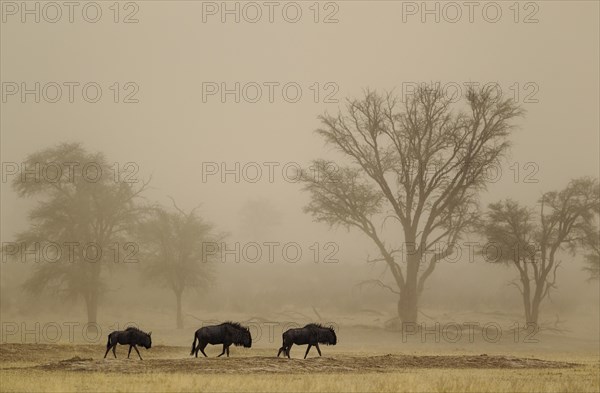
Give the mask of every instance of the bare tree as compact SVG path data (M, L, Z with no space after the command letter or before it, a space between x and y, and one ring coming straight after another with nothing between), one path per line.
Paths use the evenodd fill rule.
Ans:
M148 183L141 182L139 188L133 183L123 181L100 153L93 154L86 151L80 144L70 143L43 150L28 156L12 184L20 197L39 197L39 203L29 214L30 228L17 236L16 241L22 250L34 251L29 257L39 263L33 274L24 284L25 289L34 294L40 294L46 290L66 298L74 299L80 296L85 302L89 327L95 329L99 302L103 286L102 272L117 262L122 262L117 251L123 251L128 255L136 252L135 244L125 245L123 238L146 209L136 202Z
M196 213L196 209L186 212L180 209L172 200L175 211L171 212L163 208L156 208L153 215L139 226L139 234L142 245L142 260L146 267L144 271L146 277L167 287L176 295L176 325L178 329L183 329L182 297L185 290L189 288L203 288L209 285L212 275L212 266L207 256L212 254L206 253L205 247L209 242L211 246L216 244L212 231L212 225L201 219Z
M523 300L526 323L538 324L541 303L550 293L551 289L556 288L557 270L560 265L557 255L562 250L575 251L582 241L582 234L588 233L593 224L594 215L600 209L597 179L582 178L571 181L564 190L557 192L547 192L540 198L537 211L520 205L516 201L508 200L491 204L483 228L489 243L486 247L485 258L490 261L507 263L515 267L520 276L513 284L520 292Z
M488 171L509 147L507 139L513 127L510 122L523 112L510 100L502 100L494 95L493 89L469 90L466 97L467 111L453 112L451 99L438 86L428 87L423 86L403 104L391 93L383 95L368 90L362 99L348 100L345 112L334 116L326 114L320 117L323 127L316 131L324 140L351 161L350 167L321 160L314 161L312 171L304 171L302 179L311 199L305 210L317 219L330 225L357 228L373 241L395 280L393 286L384 285L399 295L398 314L403 323L414 323L417 319L418 299L423 290L425 281L433 272L437 263L453 251L453 246L474 218L477 208L477 194L486 187L489 176ZM400 224L399 231L392 234L396 241L388 244L384 228L385 220L391 217ZM438 247L444 241L447 247ZM406 260L404 269L400 265Z

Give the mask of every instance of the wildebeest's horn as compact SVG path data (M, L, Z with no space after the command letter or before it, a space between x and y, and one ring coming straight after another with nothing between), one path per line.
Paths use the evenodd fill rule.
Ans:
M152 332L151 331L147 334L150 336L151 336Z

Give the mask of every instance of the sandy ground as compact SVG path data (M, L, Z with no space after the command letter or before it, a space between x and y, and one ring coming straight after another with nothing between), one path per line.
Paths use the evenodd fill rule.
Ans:
M598 377L600 362L592 355L564 357L564 355L516 356L504 354L469 353L415 354L345 351L326 346L322 346L323 357L311 352L306 360L302 359L306 347L293 347L291 359L275 357L272 348L231 348L231 356L217 358L221 347L207 347L208 358L189 356L189 347L157 345L148 350L140 349L144 360L139 360L134 350L128 360L126 346L118 346L116 360L111 354L104 360L105 346L82 344L1 344L0 349L0 392L38 392L157 391L227 391L263 392L268 391L300 391L333 392L337 391L442 392L562 392L566 391L597 392L600 388Z
M340 392L600 392L600 348L597 335L577 335L542 332L536 334L534 342L524 341L525 335L514 336L507 321L500 341L485 340L481 330L475 331L472 341L466 331L457 343L428 330L404 337L398 332L366 325L338 325L338 346L321 346L322 358L313 347L307 359L302 359L307 346L293 346L291 353L292 359L275 357L281 344L281 331L287 327L281 323L271 329L268 321L258 325L262 330L255 332L252 348L231 347L230 357L215 357L221 352L222 346L208 346L206 350L209 358L189 356L195 326L191 324L181 331L144 322L143 327L152 328L153 345L151 349L139 349L144 360L139 360L134 350L127 360L127 346L117 346L117 360L110 354L104 359L106 335L110 328L104 326L96 341L82 343L81 332L75 334L72 343L64 328L60 342L54 343L30 341L46 336L21 329L5 337L14 341L0 344L0 392L103 392L107 391L172 392L206 391L211 392ZM478 320L482 326L487 319L481 316Z
M141 362L133 350L130 360L126 358L127 347L121 347L116 360L110 352L106 359L102 359L104 348L100 346L73 345L68 348L60 345L30 345L8 344L0 346L0 355L3 369L11 369L10 364L26 362L27 366L16 366L20 369L27 368L48 371L127 373L153 372L168 373L222 373L245 374L267 373L286 374L320 373L397 372L409 368L473 369L526 369L530 368L543 369L569 368L578 367L577 363L546 360L482 354L478 355L432 356L396 355L390 354L375 356L366 356L337 354L333 356L318 357L314 354L305 360L296 358L290 359L272 356L241 356L234 354L229 358L223 357L195 358L184 355L188 348L180 347L157 347L151 349L151 358L141 350L146 359ZM55 355L52 361L39 357L42 353ZM302 355L304 351L297 347L297 354Z

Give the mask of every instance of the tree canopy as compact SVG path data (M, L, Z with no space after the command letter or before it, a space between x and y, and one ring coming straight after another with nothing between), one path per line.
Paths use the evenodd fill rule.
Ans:
M457 109L439 86L422 86L403 103L392 93L380 94L374 91L366 91L363 98L348 100L345 109L336 115L326 114L320 117L323 127L316 131L325 141L349 161L336 164L321 159L314 162L316 176L305 173L302 179L311 199L305 210L317 220L331 225L359 229L374 242L392 275L400 293L399 316L403 321L412 322L416 320L417 300L425 281L433 272L437 262L452 251L452 247L477 215L477 194L484 189L489 180L488 169L497 164L510 145L507 139L514 127L513 120L524 112L511 100L500 100L491 88L469 89L466 98L466 109ZM393 244L386 244L382 222L391 217L401 225L401 233L396 234L398 241ZM427 261L423 260L440 241L450 245L435 254ZM401 268L399 256L407 261L405 270Z

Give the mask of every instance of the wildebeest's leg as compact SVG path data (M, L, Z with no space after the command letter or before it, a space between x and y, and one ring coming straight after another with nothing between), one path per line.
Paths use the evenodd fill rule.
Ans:
M141 361L142 360L143 360L136 346L134 344L133 347L136 351Z
M104 357L105 359L107 355L111 348L110 335L108 340L107 347Z
M310 344L308 344L308 347L304 357L305 360L308 354L310 349L311 349L312 345Z
M290 352L291 348L293 345L291 342L290 345L287 347L286 352L288 358L290 358Z
M117 358L116 353L116 347L118 343L116 341L113 345L112 349L114 357Z
M281 356L281 352L283 352L283 356L285 356L286 352L285 348L285 344L283 344L283 345L280 349L279 347L279 352L277 352L277 356L278 358L280 354Z
M204 351L204 350L208 344L206 343L204 343L200 344L200 342L197 348L196 355L197 358L197 354L198 350L199 349L205 357L208 357Z
M228 345L226 349L227 357L229 357L230 351L229 352L229 347Z
M226 348L226 344L223 344L223 349L221 354L217 356L220 357L224 354L225 354L227 346Z
M318 344L319 343L315 344L317 350L319 354L319 356L321 356L321 352Z
M130 358L131 348L132 350L132 345L130 345L128 353L128 357L126 358Z

